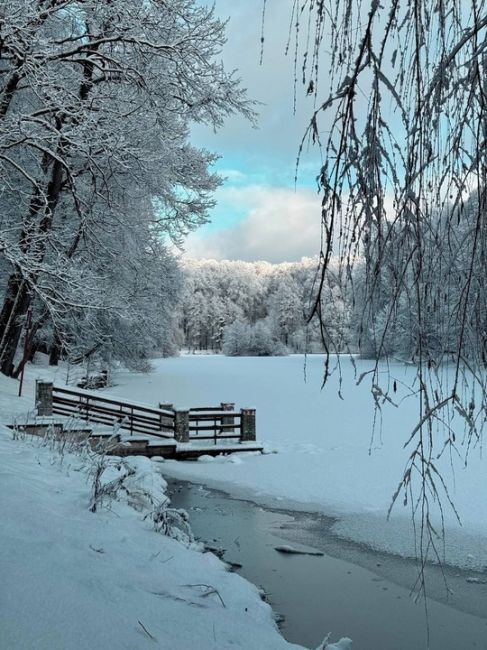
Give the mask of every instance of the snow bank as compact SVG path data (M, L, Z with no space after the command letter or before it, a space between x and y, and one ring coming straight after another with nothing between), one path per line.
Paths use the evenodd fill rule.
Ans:
M97 648L137 649L159 647L181 650L214 650L231 647L253 650L260 648L280 650L293 647L279 635L269 606L261 601L257 588L227 569L215 556L187 548L178 542L154 531L149 518L126 503L114 501L93 513L88 510L91 488L80 455L66 454L61 464L59 455L42 444L41 439L13 440L10 430L0 426L0 522L0 572L2 583L0 594L0 647L11 650L33 648L37 650L90 650ZM157 498L163 498L165 483L156 470L157 465L145 459L133 458L128 462L135 471L130 488L150 492ZM1 418L8 416L4 392ZM11 383L2 378L2 388Z

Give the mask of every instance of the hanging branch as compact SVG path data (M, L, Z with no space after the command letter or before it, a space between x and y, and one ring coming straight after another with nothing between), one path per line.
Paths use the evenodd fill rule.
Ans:
M415 365L417 388L411 389L418 401L418 418L407 443L413 450L393 502L403 493L406 502L414 482L414 512L420 519L420 554L437 553L431 511L439 506L443 522L442 497L453 508L448 489L434 462L445 449L459 450L458 426L451 427L453 412L460 416L464 426L465 459L478 440L486 417L487 309L485 266L487 259L487 2L483 0L440 2L433 0L394 0L383 5L376 1L343 0L339 2L304 0L299 12L308 12L308 21L300 20L295 32L302 61L302 84L305 94L314 93L316 107L302 141L297 162L308 142L320 148L324 163L317 178L322 198L322 231L320 260L309 315L320 317L324 288L337 263L341 287L352 303L355 333L350 342L350 351L375 360L370 378L373 397L378 409L396 388L395 380L383 387L379 375L381 359L401 358ZM336 351L326 338L325 382L329 377L329 355ZM323 79L329 78L329 94L323 99Z

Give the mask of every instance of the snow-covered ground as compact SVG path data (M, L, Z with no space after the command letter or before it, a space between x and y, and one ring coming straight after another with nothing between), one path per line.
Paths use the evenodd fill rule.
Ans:
M13 440L9 431L0 426L1 488L0 570L2 577L0 612L0 648L91 648L96 647L141 648L154 643L147 631L166 648L289 648L275 629L270 611L252 586L229 572L211 555L199 553L154 532L142 513L120 502L93 515L88 509L90 488L76 458L66 458L61 466L52 452L36 443ZM370 441L374 413L367 385L356 386L350 361L343 359L343 400L338 398L336 379L321 391L322 358L308 357L305 383L303 357L259 358L235 358L190 355L154 361L155 371L148 375L120 371L115 377L116 384L102 392L155 406L163 400L179 406L204 406L226 401L257 408L257 437L278 453L236 455L198 462L153 462L142 460L139 468L150 473L156 467L166 475L196 480L263 502L320 511L338 516L336 528L341 534L386 550L407 554L414 550L410 511L399 503L387 523L386 513L410 452L402 446L415 421L416 402L407 399L399 408L385 407L381 431ZM485 496L486 464L478 447L471 449L467 468L461 460L442 458L439 463L464 526L459 527L452 512L446 508L446 557L450 562L473 568L487 567L487 500ZM29 367L23 398L16 398L17 383L0 376L0 424L33 409L34 379L54 379L60 387L65 383L66 369L54 371L41 365ZM412 381L413 370L398 364L391 370L407 384ZM226 606L215 593L204 596L208 589L184 585L214 585ZM358 361L360 373L369 365Z
M258 438L277 454L220 458L210 462L165 462L164 471L171 476L199 480L237 495L247 496L261 502L284 502L303 509L317 510L340 517L335 529L342 535L383 549L406 554L414 554L414 538L409 505L404 507L400 498L388 522L386 517L392 496L403 473L410 451L404 444L417 419L417 401L413 398L405 399L399 408L387 404L383 411L382 428L371 441L374 411L367 381L357 387L351 362L342 357L343 400L337 396L337 375L321 390L323 358L311 355L307 361L305 383L303 356L267 358L232 358L217 356L186 355L176 358L154 361L155 372L150 375L117 374L116 385L106 392L154 405L161 401L171 401L177 406L197 406L218 404L222 401L235 401L238 407L256 406ZM467 468L461 458L445 456L436 461L445 478L462 522L460 527L452 510L443 502L447 530L445 551L448 562L478 569L487 565L487 509L486 486L487 465L479 445L470 450ZM389 368L398 380L398 398L404 392L400 382L410 386L414 378L414 368L398 363ZM371 367L369 362L357 361L359 374Z
M224 564L211 554L192 549L154 530L147 508L141 510L121 501L111 501L94 513L89 510L91 483L86 474L87 460L76 454L66 453L63 459L39 438L13 440L11 430L0 424L0 576L0 648L7 650L88 650L107 648L134 650L157 647L174 650L240 648L254 650L262 648L280 650L297 646L289 644L278 633L270 607L261 600L257 588L235 574L227 571ZM33 380L38 373L49 376L49 371L30 368L25 398L16 398L17 382L0 377L0 422L11 422L13 413L32 407ZM162 499L165 486L157 464L144 458L132 458L127 460L136 471L132 484L140 485L158 499Z

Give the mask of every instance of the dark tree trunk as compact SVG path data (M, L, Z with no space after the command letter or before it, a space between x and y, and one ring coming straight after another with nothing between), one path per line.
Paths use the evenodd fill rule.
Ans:
M28 217L24 225L24 230L21 235L20 245L21 251L30 253L38 265L43 262L46 252L46 237L52 227L53 216L62 190L63 176L63 165L59 158L53 161L46 153L43 165L47 171L52 162L50 177L45 195L46 203L41 202L38 186L34 191L32 198ZM0 372L9 376L14 375L13 362L22 331L23 321L31 302L31 296L26 281L21 278L19 272L14 272L9 278L3 307L0 313ZM33 275L28 279L34 286L37 280L37 275ZM60 143L57 153L62 154L62 147Z
M13 376L14 372L14 360L24 324L24 318L27 312L31 302L31 297L27 286L25 282L20 281L17 285L17 293L13 299L11 293L7 294L1 316L1 323L4 324L4 318L8 319L3 329L0 363L0 371L7 376ZM15 279L19 277L14 274L9 280L9 288L15 284Z
M38 339L34 338L30 341L28 352L28 358L27 360L32 363L34 360L36 352L39 350L39 343ZM22 369L20 366L16 371L16 376L19 374Z
M49 312L45 309L34 323L31 328L28 334L29 340L26 342L25 353L23 357L12 375L15 379L19 377L27 361L32 362L34 358L36 351L40 350L43 346L44 352L48 352L46 345L39 340L37 336L38 331L47 321L49 317Z
M22 279L19 274L14 273L9 277L5 294L4 301L0 315L0 348L1 348L11 322L12 312L15 308L16 302L20 287L22 283Z
M49 366L57 366L61 357L62 347L61 339L56 331L53 343L50 350L49 361Z

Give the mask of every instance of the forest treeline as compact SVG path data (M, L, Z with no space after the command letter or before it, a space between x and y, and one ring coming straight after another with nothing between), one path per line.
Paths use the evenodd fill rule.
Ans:
M480 205L476 193L472 193L461 206L452 205L446 216L439 213L432 218L430 231L425 234L422 251L422 268L427 281L421 287L415 283L412 268L398 276L397 268L403 268L403 259L407 254L406 240L410 237L410 229L392 220L383 224L383 232L371 232L369 255L360 257L348 268L331 261L320 291L321 269L320 258L307 258L295 263L270 264L265 262L187 260L182 263L183 284L179 312L179 345L192 351L206 349L233 355L245 354L256 355L314 352L352 352L371 359L396 358L418 363L420 357L432 365L453 359L461 339L464 362L480 351L482 364L487 364L487 317L485 283L485 262L480 251L471 259L472 240L480 237L476 225L479 211L485 214L485 206ZM417 291L422 293L422 312L418 314ZM456 230L446 236L452 219L456 221ZM466 276L470 292L465 288Z
M326 343L340 350L345 350L349 342L350 310L343 297L338 284L330 274L322 299L322 316L326 323L326 331L322 331L317 315L310 319L311 299L313 295L319 260L312 258L305 258L299 262L275 264L260 262L199 260L186 260L182 263L183 289L179 312L180 331L179 336L180 345L190 351L210 350L231 355L277 355L292 352L320 352L324 349L322 334Z

